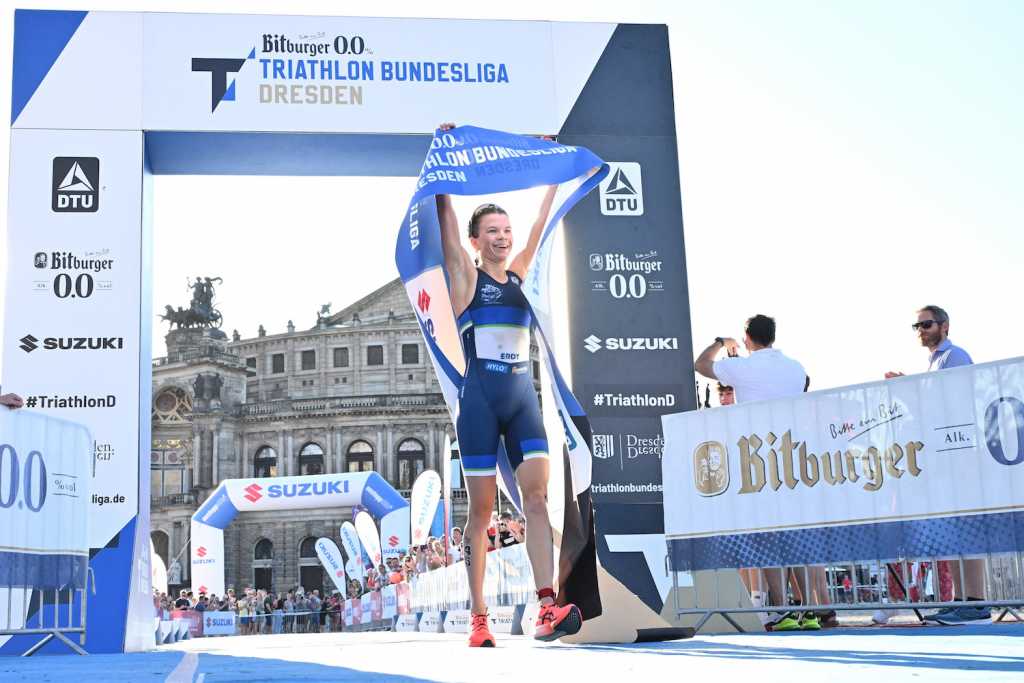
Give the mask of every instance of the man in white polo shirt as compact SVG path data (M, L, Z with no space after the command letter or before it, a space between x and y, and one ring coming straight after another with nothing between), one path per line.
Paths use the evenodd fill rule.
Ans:
M746 321L744 344L750 355L744 358L736 355L740 346L734 339L718 337L695 361L695 368L700 374L734 388L736 403L796 396L804 391L807 384L807 376L802 364L773 348L776 326L773 317L757 314ZM724 348L729 356L716 361L715 357Z
M733 387L736 403L798 396L806 390L809 380L802 365L773 347L776 327L773 317L758 314L748 319L745 325L744 345L749 353L747 357L738 356L739 345L734 339L718 337L694 362L696 371L707 377ZM783 572L773 568L765 570L764 577L769 586L772 600L762 591L760 572L755 568L745 570L745 584L750 591L753 606L760 607L772 602L777 606L784 606ZM790 612L770 616L766 613L758 613L768 630L816 630L821 627L813 612L796 613ZM823 584L824 570L818 567L809 567L809 574L815 578L815 585L820 573ZM724 348L728 356L716 361L715 356Z

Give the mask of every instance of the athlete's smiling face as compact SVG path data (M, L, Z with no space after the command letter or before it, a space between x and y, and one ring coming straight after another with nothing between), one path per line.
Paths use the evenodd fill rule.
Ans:
M501 213L491 213L479 218L479 236L471 239L472 246L480 253L482 260L497 263L505 263L509 257L513 242L512 231L508 215Z

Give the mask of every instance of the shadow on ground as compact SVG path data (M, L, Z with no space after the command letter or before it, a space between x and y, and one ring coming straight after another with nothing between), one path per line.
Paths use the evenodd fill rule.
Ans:
M752 661L763 660L786 660L834 664L853 664L939 670L999 672L1024 672L1024 628L995 626L989 627L961 627L886 629L884 633L871 629L840 629L810 634L803 632L739 635L728 635L729 640L716 640L713 635L692 640L636 645L581 645L576 648L592 651L624 651L678 657L701 657ZM910 651L912 639L918 637L964 639L965 645L976 638L1005 640L1005 651L1023 653L1017 656L957 652L954 647L925 652ZM866 649L838 649L836 639L854 637L860 645L870 645L868 639L889 638L893 636L909 639L907 651L877 651ZM785 639L797 636L820 642L820 647L786 647ZM741 642L749 638L749 643Z

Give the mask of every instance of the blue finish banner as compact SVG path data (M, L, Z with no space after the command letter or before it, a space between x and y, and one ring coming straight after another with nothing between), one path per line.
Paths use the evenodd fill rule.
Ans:
M586 415L557 368L552 350L549 293L550 261L555 232L563 216L607 175L608 166L586 148L563 145L547 140L469 126L436 131L399 232L396 249L396 263L419 323L454 423L457 419L459 390L465 370L465 360L451 304L436 201L437 194L480 195L525 189L542 185L559 185L555 209L543 231L532 267L527 272L522 289L533 311L538 342L551 381L553 402L564 430L565 457L551 459L552 470L563 467L565 514L560 526L561 535L559 583L560 598L578 604L586 619L601 614L597 589L596 560L591 499L591 432ZM523 508L503 445L498 452L499 483L519 509Z

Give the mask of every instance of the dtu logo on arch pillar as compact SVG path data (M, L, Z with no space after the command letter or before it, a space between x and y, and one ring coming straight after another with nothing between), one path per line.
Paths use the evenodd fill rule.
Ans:
M600 210L603 215L612 216L643 216L644 210L641 167L639 163L633 162L609 162L609 172L599 185Z

